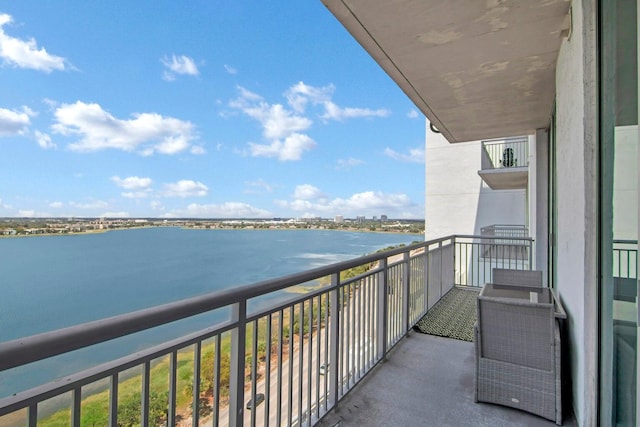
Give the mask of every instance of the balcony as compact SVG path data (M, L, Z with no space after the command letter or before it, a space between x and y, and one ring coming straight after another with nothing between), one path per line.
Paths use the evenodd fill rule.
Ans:
M481 169L478 173L485 183L493 190L522 189L527 188L528 182L528 165L529 161L528 144L528 136L496 140L482 141L481 162Z
M483 256L485 246L512 245L516 237L449 236L259 283L21 339L0 343L0 372L112 340L222 308L228 309L228 318L205 329L55 381L0 399L0 426L52 424L54 420L62 425L135 425L296 426L331 425L340 420L346 425L422 425L429 419L436 425L484 424L489 425L551 425L546 419L494 405L473 403L473 343L412 333L412 328L453 287L471 291L490 281L493 267L530 269L531 238L518 239L529 255L518 259ZM294 294L280 292L293 286L305 291Z

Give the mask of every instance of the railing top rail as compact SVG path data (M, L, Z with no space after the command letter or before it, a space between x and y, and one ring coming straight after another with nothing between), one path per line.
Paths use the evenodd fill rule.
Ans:
M89 322L65 328L0 343L0 371L40 360L159 326L278 291L298 284L307 282L367 263L375 262L388 257L453 239L453 235L441 238L422 242L329 265L282 277L262 281L257 283L214 292L146 309Z
M514 224L493 224L486 226L482 227L482 229L499 228L513 228L526 229L527 227L526 225Z
M639 241L635 240L618 239L614 239L613 242L615 244L633 244L637 245Z
M528 136L516 136L518 137L496 138L497 139L483 140L481 141L483 145L491 145L508 144L523 143L528 142Z
M469 239L476 239L485 241L488 240L507 240L511 241L516 240L529 241L533 242L536 240L531 237L519 236L504 236L482 235L456 235L454 236L457 240L458 238Z

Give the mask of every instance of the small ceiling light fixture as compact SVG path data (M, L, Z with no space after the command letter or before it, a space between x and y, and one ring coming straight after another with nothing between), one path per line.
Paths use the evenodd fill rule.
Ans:
M442 133L431 123L428 125L430 126L430 130L435 133Z

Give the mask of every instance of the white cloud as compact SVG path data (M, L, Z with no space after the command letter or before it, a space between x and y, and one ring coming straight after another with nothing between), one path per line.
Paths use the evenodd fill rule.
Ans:
M385 155L399 161L411 163L425 163L425 153L423 148L416 148L410 149L408 154L403 154L396 151L390 148L386 148L384 152Z
M336 105L331 99L335 90L332 84L322 87L316 87L308 85L303 82L298 82L287 90L284 94L290 109L278 103L271 104L261 96L242 87L238 86L239 96L229 102L229 107L241 112L257 121L261 124L263 136L267 141L263 143L249 143L249 154L255 157L272 157L284 161L300 160L304 152L315 147L316 143L306 132L313 125L313 121L304 114L308 106L318 106L323 111L320 116L324 122L331 120L342 120L359 117L386 117L391 113L385 109L374 110L365 108L343 108ZM219 113L224 117L229 118L234 114L227 111Z
M163 74L163 78L168 81L172 81L175 80L175 74L197 76L199 73L198 67L192 58L183 55L179 56L173 54L170 59L167 55L161 59L162 64L166 67L166 69Z
M20 68L32 69L46 72L48 73L54 70L64 70L69 67L66 62L65 58L53 55L48 53L45 48L38 48L36 41L32 38L27 40L23 40L9 36L4 31L3 26L12 22L12 17L7 14L0 14L0 58L7 64Z
M72 151L87 152L109 149L117 149L129 152L137 151L143 155L148 155L158 152L165 154L176 154L189 148L194 137L192 134L194 126L191 122L185 121L170 117L164 117L155 113L141 113L133 114L133 118L129 120L118 119L106 111L99 104L89 104L79 101L74 104L65 104L55 110L55 117L57 121L52 127L55 133L66 135L79 135L82 139L68 145Z
M418 112L416 110L412 109L407 113L407 117L413 119L418 118L419 116Z
M267 141L266 143L249 143L249 152L251 156L276 158L282 161L293 161L300 160L304 152L313 149L316 144L314 140L303 132L310 128L313 122L308 118L287 109L282 104L269 104L261 96L242 87L238 87L240 94L238 98L230 101L229 106L256 120L261 124L263 136Z
M49 205L49 207L57 209L63 207L63 203L58 201L54 201L56 202L51 202Z
M190 204L183 210L174 211L171 216L178 217L194 217L217 218L264 218L273 216L269 211L254 207L246 203L238 202L227 202L220 204Z
M235 68L229 65L225 64L224 67L228 74L234 75L238 73L238 70Z
M361 165L365 163L363 160L353 158L350 158L346 159L338 159L336 168L338 169L345 170L349 170L354 167Z
M129 190L141 190L149 188L152 184L151 178L145 177L132 176L124 178L121 178L117 176L114 176L110 178L117 186Z
M128 212L122 211L118 211L120 212L105 212L97 216L107 218L129 218L130 214Z
M273 191L273 187L262 179L257 179L259 180L245 182L245 186L250 187L243 193L250 194L255 194L265 192L270 193Z
M44 149L53 149L58 148L56 144L52 142L51 138L49 135L36 130L34 133L37 142L40 147Z
M12 206L8 204L2 202L2 199L0 199L0 208L5 209L12 209Z
M121 178L116 176L109 178L118 186L129 191L121 193L122 197L134 199L145 198L151 195L151 189L152 181L150 178L146 177L131 176L126 178Z
M330 101L335 90L335 86L331 84L324 87L315 87L308 85L301 81L294 85L285 92L285 96L287 99L289 105L297 112L304 112L304 111L309 101L314 104L321 104Z
M197 155L201 155L206 154L207 150L203 147L198 145L193 145L190 150L191 154Z
M35 210L19 210L17 214L18 217L34 217L38 216Z
M260 122L262 126L264 137L271 140L282 138L292 133L307 130L312 124L311 120L303 116L297 115L293 112L285 109L281 104L270 104L264 101L262 97L245 89L240 87L241 96L230 102L231 107L238 109L248 116Z
M164 211L165 209L165 208L161 202L157 201L151 201L149 205L153 211Z
M276 157L282 161L291 161L300 160L304 152L315 147L316 143L308 135L294 133L283 140L285 141L278 140L274 141L270 144L263 144L249 143L251 155L255 157Z
M355 108L349 107L343 108L338 106L332 102L324 102L325 113L320 117L325 120L332 120L343 121L346 119L368 117L387 117L391 114L389 110L385 109L380 109L374 110L366 108Z
M297 185L294 191L293 197L296 199L307 200L311 200L325 197L324 193L322 193L320 189L312 185L308 184L303 184L301 185Z
M104 201L98 200L97 200L86 203L70 202L69 205L76 208L81 209L103 209L108 207L108 203Z
M5 136L19 135L23 134L27 131L30 124L30 118L36 114L26 106L19 110L12 110L0 108L0 137Z
M183 198L190 197L201 197L206 196L208 192L208 188L205 184L191 180L181 180L177 182L165 184L163 194L166 197L179 197Z
M330 199L323 197L312 199L306 199L302 197L320 193L315 187L311 188L294 195L294 200L276 200L277 205L298 212L317 212L328 216L336 215L355 216L364 215L368 216L385 214L400 218L420 218L423 214L423 210L418 206L405 194L392 194L376 191L368 191L354 194L348 198L338 198ZM303 196L296 199L295 196Z

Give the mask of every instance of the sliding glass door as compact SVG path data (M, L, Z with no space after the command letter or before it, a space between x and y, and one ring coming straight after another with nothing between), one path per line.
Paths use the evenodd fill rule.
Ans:
M637 0L601 0L600 5L600 183L600 278L600 419L601 425L634 426L640 420L637 388L639 375L638 352L638 171L639 158L638 101L638 11Z

